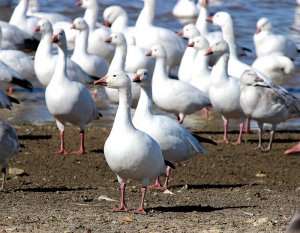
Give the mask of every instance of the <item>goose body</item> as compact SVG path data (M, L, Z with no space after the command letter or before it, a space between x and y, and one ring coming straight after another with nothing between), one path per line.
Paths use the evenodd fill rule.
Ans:
M197 17L199 13L199 9L196 4L194 0L178 0L174 7L173 6L172 14L177 17L187 18L192 17Z

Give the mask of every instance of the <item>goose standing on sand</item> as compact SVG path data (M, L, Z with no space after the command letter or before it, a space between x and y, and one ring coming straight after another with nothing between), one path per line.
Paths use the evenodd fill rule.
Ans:
M228 67L229 56L228 51L229 51L227 43L223 40L216 42L210 46L207 50L206 55L215 54L219 55L220 57L216 64L212 69L210 79L209 91L208 91L210 100L215 111L219 112L222 116L224 123L224 138L219 142L229 144L228 135L228 127L229 119L238 119L240 122L240 126L239 135L237 141L233 144L241 144L242 140L243 122L246 117L241 107L240 102L240 80L237 78L229 76L227 71Z
M51 43L53 31L51 23L46 19L41 19L38 23L36 29L37 32L41 32L42 38L35 54L34 65L34 69L37 77L40 83L45 87L48 85L54 73L57 62L58 56L54 51L53 44ZM68 76L71 80L80 82L85 83L92 82L94 77L91 77L83 71L79 65L67 57L67 66L66 71Z
M85 9L84 19L87 23L89 26L90 31L89 32L88 50L90 53L94 53L106 59L106 61L110 63L113 57L114 53L114 48L108 44L105 43L105 39L109 37L111 33L111 32L108 28L102 27L98 27L97 23L98 13L99 12L100 12L98 5L97 0L79 0L76 4L81 7Z
M264 17L257 21L257 28L253 38L254 38L254 43L257 57L260 57L265 55L269 55L274 53L278 53L282 55L286 56L293 60L294 60L298 52L298 50L294 42L285 36L277 34L274 34L272 30L272 25L268 18Z
M185 82L179 80L169 79L167 72L167 59L166 50L160 45L154 45L147 53L146 55L156 58L155 68L153 74L153 100L156 106L160 108L165 111L174 113L177 116L179 123L183 123L184 118L188 114L190 114L202 109L202 108L211 106L210 100L207 95L195 87Z
M240 98L240 103L243 110L246 115L250 117L257 122L259 129L258 128L259 141L257 149L262 149L263 151L267 151L271 150L272 143L274 136L277 124L285 121L291 118L298 117L300 116L300 100L298 99L283 88L275 84L266 82L262 79L252 70L246 70L241 77L240 84L241 93ZM267 148L262 148L261 141L264 123L268 123L272 124L272 129L270 133L270 140Z
M84 130L86 124L95 119L99 119L101 115L98 111L97 107L85 85L79 82L70 80L67 73L67 57L66 55L67 49L65 33L62 29L57 29L52 36L52 43L56 44L58 48L58 56L55 71L45 91L45 98L47 107L49 111L56 119L57 126L60 132L60 137L61 141L60 146L60 150L56 153L61 154L66 154L67 152L64 145L64 128L66 123L70 123L79 127L80 129L80 150L73 152L77 154L82 154L85 152L84 139Z
M139 208L133 212L138 213L145 214L144 205L144 201L146 190L150 180L154 179L160 175L165 173L166 166L162 154L162 152L157 142L147 134L135 128L132 122L130 109L131 103L131 81L124 71L117 71L111 73L97 81L95 81L95 84L100 84L110 88L114 88L118 90L119 96L119 104L111 132L104 145L104 152L105 158L109 166L117 175L120 186L121 195L119 207L113 210L119 212L127 212L128 210L125 201L125 189L127 180L130 179L138 181L142 183L141 194L142 192L141 204Z
M187 129L171 118L163 115L154 115L152 109L152 78L147 73L147 69L139 69L136 74L136 77L131 81L138 83L141 87L141 95L133 119L133 123L136 128L148 134L159 144L163 154L164 159L173 163L176 162L180 162L188 159L198 154L207 152L206 148L201 145L201 138L196 135L192 135ZM167 177L163 186L160 185L158 178L156 179L155 187L164 189L168 188L169 177L171 168L168 166L166 171Z
M85 72L91 76L98 77L102 77L107 73L109 66L105 59L95 54L92 54L87 51L88 44L89 30L88 24L86 22L83 18L76 18L73 22L71 28L79 31L79 32L76 37L75 46L73 54L71 57L71 61L72 60L78 64Z
M114 56L109 68L108 73L108 74L114 71L121 71L125 72L126 71L128 76L132 79L135 75L135 74L131 72L127 72L126 62L128 58L127 47L127 45L125 37L123 33L119 32L113 32L110 37L106 39L106 43L110 43L116 46ZM140 87L136 84L131 85L132 97L132 107L136 107L139 99L140 93ZM114 102L117 103L119 98L118 93L116 89L109 88L105 88L106 94L107 94L109 99ZM144 68L148 68L147 60L143 59L145 63L139 67L138 65L135 69Z
M185 48L184 44L181 38L176 35L175 33L170 30L161 27L157 27L153 25L155 13L156 0L144 0L144 6L136 22L135 29L135 37L137 46L139 46L145 49L150 49L153 45L160 44L165 48L167 52L167 57L168 71L173 68L180 65L180 62L184 52Z

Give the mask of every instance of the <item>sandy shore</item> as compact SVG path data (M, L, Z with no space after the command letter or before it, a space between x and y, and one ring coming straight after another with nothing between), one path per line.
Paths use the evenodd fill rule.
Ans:
M186 162L178 165L171 175L170 192L164 193L160 191L148 191L146 198L147 216L142 216L129 213L114 213L107 211L118 204L119 197L118 184L115 176L106 164L103 153L103 146L111 128L92 126L87 127L86 142L87 153L83 155L54 155L52 151L57 150L59 143L58 132L54 124L47 126L39 126L21 125L15 126L21 143L24 147L20 153L10 161L11 173L6 184L6 190L1 193L0 232L283 232L292 216L299 202L300 184L299 168L300 160L299 156L284 156L283 152L297 143L300 138L298 132L281 132L276 135L273 150L268 153L253 150L257 143L257 133L245 135L243 144L239 146L229 145L207 146L209 153L197 156ZM127 198L129 208L137 208L140 201L139 184L131 181L128 185ZM79 137L76 127L68 127L66 133L66 141L67 149L72 150L78 149ZM222 136L222 131L217 132L196 132L197 134L217 140ZM230 136L232 141L238 134L232 131ZM265 140L270 135L265 134Z

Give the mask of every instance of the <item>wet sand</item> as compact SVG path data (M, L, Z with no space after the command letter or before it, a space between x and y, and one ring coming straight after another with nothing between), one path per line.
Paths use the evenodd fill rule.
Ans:
M300 140L299 133L282 131L276 134L273 150L267 153L253 150L257 143L257 133L245 135L243 144L239 146L229 145L207 145L209 153L197 156L177 166L171 173L170 192L166 193L160 191L150 190L146 196L146 216L129 213L113 213L108 211L118 204L119 196L118 183L115 176L106 163L103 153L104 143L111 128L90 125L87 129L86 138L87 153L83 155L54 155L53 151L57 150L59 143L58 132L53 122L47 126L15 125L21 143L24 147L20 153L10 161L11 173L8 178L5 191L1 193L0 232L283 232L292 217L299 202L300 184L299 168L300 164L300 156L286 156L282 153ZM139 184L131 181L128 185L126 199L129 209L137 208L140 202ZM66 142L67 150L76 150L79 145L79 136L76 128L71 126L66 128ZM203 131L196 134L216 140L222 137L222 131ZM237 132L229 132L232 140L237 137ZM270 134L265 134L264 139L266 144Z

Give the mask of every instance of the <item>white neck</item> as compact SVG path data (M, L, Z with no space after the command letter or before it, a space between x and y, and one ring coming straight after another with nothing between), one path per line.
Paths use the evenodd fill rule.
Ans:
M224 59L226 54L223 54L218 60L215 66L213 66L210 77L210 82L212 83L216 83L228 80L229 76L228 75L227 69L228 65L228 59L227 61Z
M125 64L127 52L127 46L126 42L124 43L116 46L115 53L111 63L109 67L108 72L109 73L113 71L125 71Z
M159 77L161 79L168 79L167 68L167 62L165 57L158 57L160 58L156 58L155 66L153 74L153 78L155 79L155 77Z
M134 119L136 117L140 119L148 116L152 116L153 115L152 106L152 89L151 84L147 86L141 86L141 91L139 101L134 115Z
M10 19L9 23L13 24L17 23L21 20L25 20L26 18L26 14L28 7L28 0L20 0L19 3L14 10L14 11Z
M52 53L52 45L51 40L53 32L52 29L48 32L42 33L41 41L40 42L37 49L36 53L38 54L42 53L42 57L43 56L51 55Z
M145 0L144 2L144 6L136 22L136 27L150 26L153 25L154 17L155 19L155 10L156 4L155 0Z
M121 15L119 15L113 23L111 27L111 30L114 32L122 32L127 29L128 25L128 19L127 15L123 14Z
M88 41L89 31L88 29L80 31L79 32L76 37L75 46L74 51L72 56L75 56L80 57L80 55L85 54L87 54L87 45Z
M88 8L85 10L84 19L87 23L89 26L90 30L94 30L96 28L96 24L99 10L98 8L99 8L97 3L94 4L96 5L91 8Z
M231 20L230 22L222 27L222 30L223 38L228 44L229 49L230 53L230 56L233 57L237 58L237 50L236 46L234 32L233 23Z
M193 75L198 73L203 74L205 72L207 74L209 74L208 64L209 62L209 57L204 55L205 53L205 51L203 50L199 50L193 62L193 68L194 72L192 73ZM195 70L197 71L199 72L195 72Z
M56 46L58 47L58 55L57 59L56 66L53 76L50 81L49 85L52 83L59 83L67 77L66 66L67 58L66 53L67 51L66 40L64 44L63 42L62 49L60 46Z
M208 24L206 20L208 17L209 16L207 7L201 6L200 4L200 12L196 22L196 26L202 36L206 36L208 32Z

